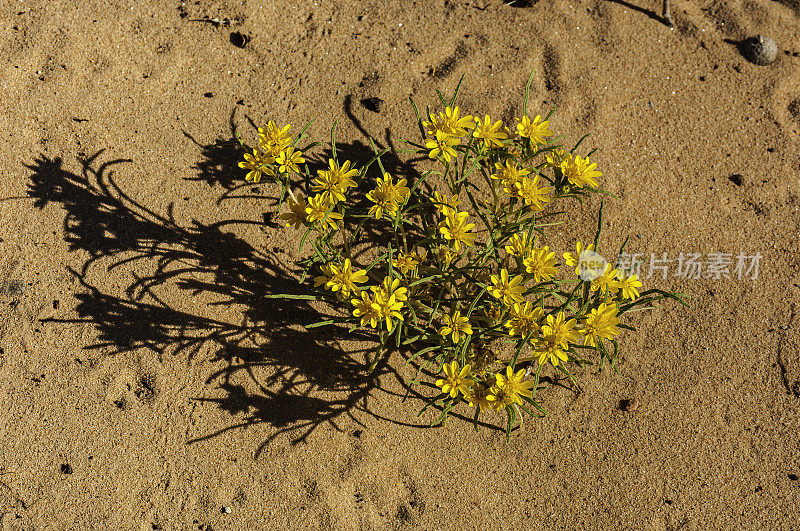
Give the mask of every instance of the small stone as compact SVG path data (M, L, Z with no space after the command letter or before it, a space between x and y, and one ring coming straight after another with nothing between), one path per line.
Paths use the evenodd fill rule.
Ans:
M635 397L631 399L627 399L620 402L619 407L622 411L629 412L635 411L639 406L639 401Z
M61 465L60 470L62 474L68 475L73 473L73 469L70 464L66 463Z
M231 507L227 506L223 506L220 511L224 514L230 514L232 510L231 511Z
M775 61L779 51L776 42L769 36L759 34L744 41L743 46L744 55L751 62L758 65L767 65Z

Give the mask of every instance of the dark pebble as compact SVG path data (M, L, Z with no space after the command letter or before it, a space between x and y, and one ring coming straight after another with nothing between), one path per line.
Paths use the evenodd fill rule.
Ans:
M768 65L775 61L779 51L776 43L771 37L764 35L757 35L744 41L742 46L745 57L754 64L761 65Z

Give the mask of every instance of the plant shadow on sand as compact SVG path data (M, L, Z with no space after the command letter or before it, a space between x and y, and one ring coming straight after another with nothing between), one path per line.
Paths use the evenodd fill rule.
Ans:
M64 237L71 251L85 252L89 257L79 270L69 269L84 289L76 294L76 319L48 319L59 322L94 324L98 334L98 342L85 348L118 354L147 348L162 355L208 356L221 367L206 379L212 396L192 398L202 403L210 403L234 417L232 425L190 440L189 444L209 439L235 429L264 424L276 428L255 452L256 457L277 437L287 432L293 443L303 442L320 425L327 424L341 430L337 423L344 415L363 427L358 412L395 423L428 428L427 423L409 423L385 417L370 409L369 399L376 390L397 395L383 384L386 378L395 378L412 402L405 407L420 405L423 395L403 382L397 370L384 360L370 374L365 370L376 347L373 332L334 325L306 330L303 326L338 316L319 301L269 298L274 294L307 294L308 284L298 284L297 273L274 254L263 251L235 233L235 229L262 222L232 219L206 224L195 221L184 225L175 220L172 202L163 215L130 197L113 179L113 168L132 161L123 159L100 162L102 151L78 160L81 167L79 174L65 170L61 159L41 155L27 167L31 172L27 195L38 209L57 203L65 212ZM254 185L243 180L244 172L236 166L242 150L234 141L218 141L202 147L201 159L196 167L199 177L211 186L220 185L225 189L220 201L246 197ZM371 148L355 143L337 146L341 156L359 163L372 156ZM101 280L105 272L130 270L130 282L118 291L108 289ZM174 301L176 290L184 301L195 297L210 302L185 308L169 303L162 294L169 291ZM207 312L203 307L236 309L232 312ZM330 151L309 162L322 165ZM219 314L236 316L230 320L220 319ZM385 169L401 170L390 163Z

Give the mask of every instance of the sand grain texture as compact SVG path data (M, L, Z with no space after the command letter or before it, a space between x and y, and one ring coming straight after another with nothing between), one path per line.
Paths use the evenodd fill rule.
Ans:
M452 528L799 529L800 519L800 264L796 241L800 223L800 5L789 0L673 1L674 30L657 20L661 1L541 1L514 8L497 0L360 2L356 7L321 1L75 2L0 2L0 133L0 274L0 521L3 529L256 529L268 522L277 528ZM553 127L575 140L587 130L607 188L623 199L606 203L606 241L615 248L629 234L634 252L762 253L759 279L651 278L646 285L689 293L693 304L685 313L673 304L635 318L641 332L624 336L621 373L586 371L581 394L555 385L541 395L550 416L529 422L507 444L502 433L454 421L445 429L429 428L416 400L401 406L395 395L411 372L396 355L375 379L364 376L362 345L307 338L298 326L313 308L268 305L262 295L293 286L285 266L295 259L297 234L262 222L274 185L239 186L243 175L230 148L216 144L269 119L298 125L317 118L309 132L324 140L336 120L340 143L355 155L367 156L368 136L393 149L417 137L408 95L423 105L435 103L434 86L449 92L464 73L462 108L510 120L521 113L521 89L535 67L530 109L542 113L557 104ZM759 67L742 58L735 43L759 33L772 36L781 49L776 63ZM548 243L563 251L592 233L596 201L553 234ZM359 103L370 97L384 101L377 113ZM251 37L243 48L231 43L232 31ZM639 407L623 412L619 401L636 398Z

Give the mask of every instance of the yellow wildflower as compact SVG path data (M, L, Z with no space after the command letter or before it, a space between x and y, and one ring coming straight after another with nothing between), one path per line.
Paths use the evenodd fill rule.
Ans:
M522 137L529 138L533 145L546 143L545 137L552 136L554 131L549 130L549 121L542 121L541 116L537 115L532 122L527 116L526 116L521 119L517 125L517 133Z
M499 163L495 163L496 172L490 175L490 177L497 180L500 180L505 192L514 197L519 197L519 189L517 185L523 178L531 173L530 169L520 167L513 159L509 158L503 164Z
M376 306L374 298L365 291L360 292L361 298L354 298L350 300L354 307L353 316L361 318L361 326L365 327L368 325L372 328L376 328L381 319L381 315Z
M376 188L367 193L366 197L375 204L369 210L369 215L374 215L375 219L381 218L385 213L392 214L397 212L401 204L405 202L408 197L410 192L406 185L406 179L400 179L396 184L392 182L392 178L388 173L384 173L383 178L378 178Z
M333 263L329 263L324 265L320 267L322 275L318 276L313 279L314 283L314 287L327 286L331 279L337 274L339 270L337 266Z
M491 393L496 397L495 409L503 409L506 405L517 404L523 404L523 397L532 397L533 392L531 389L535 383L533 380L523 382L522 379L525 375L526 369L521 369L515 373L513 367L508 365L504 376L501 372L496 374L496 383Z
M509 330L509 336L517 336L526 337L532 332L539 330L539 323L543 314L543 310L539 307L534 306L532 302L526 301L524 304L516 303L512 306L511 318L504 324ZM536 336L532 335L530 340L534 340Z
M470 335L473 333L468 317L462 316L459 310L455 310L452 316L448 315L444 316L444 326L439 331L440 335L445 336L452 335L452 339L453 343L458 344L461 338L461 334Z
M452 108L447 106L444 113L438 113L438 116L430 115L430 121L424 121L423 124L430 136L435 136L440 132L453 137L462 137L467 133L467 129L474 128L474 120L472 116L459 117L459 106Z
M351 161L345 161L341 167L333 159L329 159L328 164L329 166L327 170L318 170L312 186L312 190L330 198L334 204L345 200L345 195L349 188L357 186L352 177L358 174L357 170L351 168Z
M584 250L582 242L578 241L576 243L576 253L574 256L572 253L568 252L563 253L563 257L567 266L576 266L575 273L578 277L581 273L582 269L580 262L582 260L588 258L588 253L595 250L594 244L588 245Z
M302 196L298 196L288 199L287 204L289 208L289 211L279 215L279 219L286 220L286 226L292 225L295 229L299 228L305 224L306 220L306 209L308 205Z
M437 130L435 138L426 140L426 148L430 150L428 157L434 159L441 157L447 162L450 162L453 157L457 157L457 153L454 147L460 144L460 139L449 135Z
M466 377L471 373L471 365L466 365L462 370L456 360L451 363L442 365L446 377L436 381L436 385L441 388L443 393L448 394L454 399L460 392L466 396L474 382Z
M375 292L379 292L385 295L387 298L392 297L401 302L407 301L407 287L400 287L401 280L397 279L393 279L389 277L385 277L380 286L370 288Z
M279 166L279 172L284 173L288 173L292 172L299 173L299 169L298 164L303 164L305 160L301 151L295 150L290 146L282 150L276 160L276 162Z
M473 133L473 137L481 139L486 147L502 147L502 141L508 137L507 133L501 130L503 126L502 120L499 120L493 124L489 115L486 115L482 123L479 119Z
M435 206L438 211L446 216L457 210L460 204L460 199L458 195L454 195L450 198L435 191L434 194L434 200Z
M468 246L473 246L477 235L470 232L476 224L467 222L468 212L457 212L448 214L439 226L439 230L446 240L453 240L452 246L456 251L460 250L462 242Z
M324 231L326 228L337 229L337 220L342 220L342 214L332 210L329 212L332 206L328 198L320 194L308 198L308 205L305 210L307 222L313 224L320 222L320 228Z
M505 250L510 256L523 257L530 251L530 246L527 240L527 234L523 233L518 233L513 235L509 241L509 245L505 245Z
M349 257L327 283L327 287L334 292L340 291L343 297L349 296L351 292L357 295L361 291L356 285L356 283L365 283L368 279L366 272L362 270L353 271Z
M617 277L620 282L619 289L622 290L623 299L634 300L640 296L638 289L642 287L642 283L638 279L636 273L626 278L623 273L618 271Z
M402 275L407 275L411 271L416 268L419 263L419 256L415 252L407 253L400 251L397 256L392 262L393 267L401 271Z
M533 274L535 282L549 281L559 272L555 266L556 262L555 252L549 251L549 245L542 248L533 248L523 260L527 272Z
M244 154L244 161L238 163L238 167L250 170L245 177L247 181L253 181L255 184L260 182L262 174L269 176L274 174L273 170L268 166L275 161L275 158L254 148L252 155L248 153Z
M617 269L613 269L611 265L607 264L602 273L591 282L591 292L599 291L602 293L607 291L609 295L614 295L619 291L621 284L618 280L619 271Z
M523 293L525 289L522 275L518 275L509 281L509 275L507 270L504 268L500 271L500 275L491 275L490 279L493 285L488 288L489 293L495 297L501 300L501 302L507 306L511 306L515 303L523 303Z
M620 322L617 316L618 311L616 304L607 304L603 303L597 308L592 310L588 316L582 321L584 338L584 345L591 346L597 346L597 338L612 340L614 335L619 335L620 331L616 326Z
M277 157L281 151L290 145L292 141L292 136L289 132L292 126L288 124L280 129L273 121L269 121L266 127L259 127L259 144L262 149L273 157Z
M497 399L492 393L492 387L488 387L476 381L465 395L465 399L469 402L469 407L478 407L481 412L494 409L494 406Z
M569 343L576 343L580 340L582 335L580 331L575 329L577 322L576 318L566 320L564 312L559 312L556 316L549 314L546 319L546 324L542 325L540 338L536 345L536 349L540 356L538 361L540 365L549 357L550 361L554 366L558 366L559 360L566 361L568 358L564 351L568 348Z
M545 161L547 166L552 167L560 167L563 161L564 161L569 157L569 153L563 149L559 148L545 153Z
M599 185L595 178L602 176L602 173L596 170L597 163L590 163L588 157L582 158L576 155L574 158L568 157L560 163L560 167L563 174L571 184L582 189L585 185L596 189Z
M372 304L373 309L377 311L379 321L384 320L390 333L393 329L394 325L392 317L402 321L404 320L400 310L404 307L403 302L397 300L394 295L389 295L383 290L376 290L373 286L374 296Z
M539 187L540 175L536 174L532 179L525 177L516 183L517 195L525 201L526 205L531 206L534 211L544 210L544 206L551 200L548 196L550 189L549 187Z

